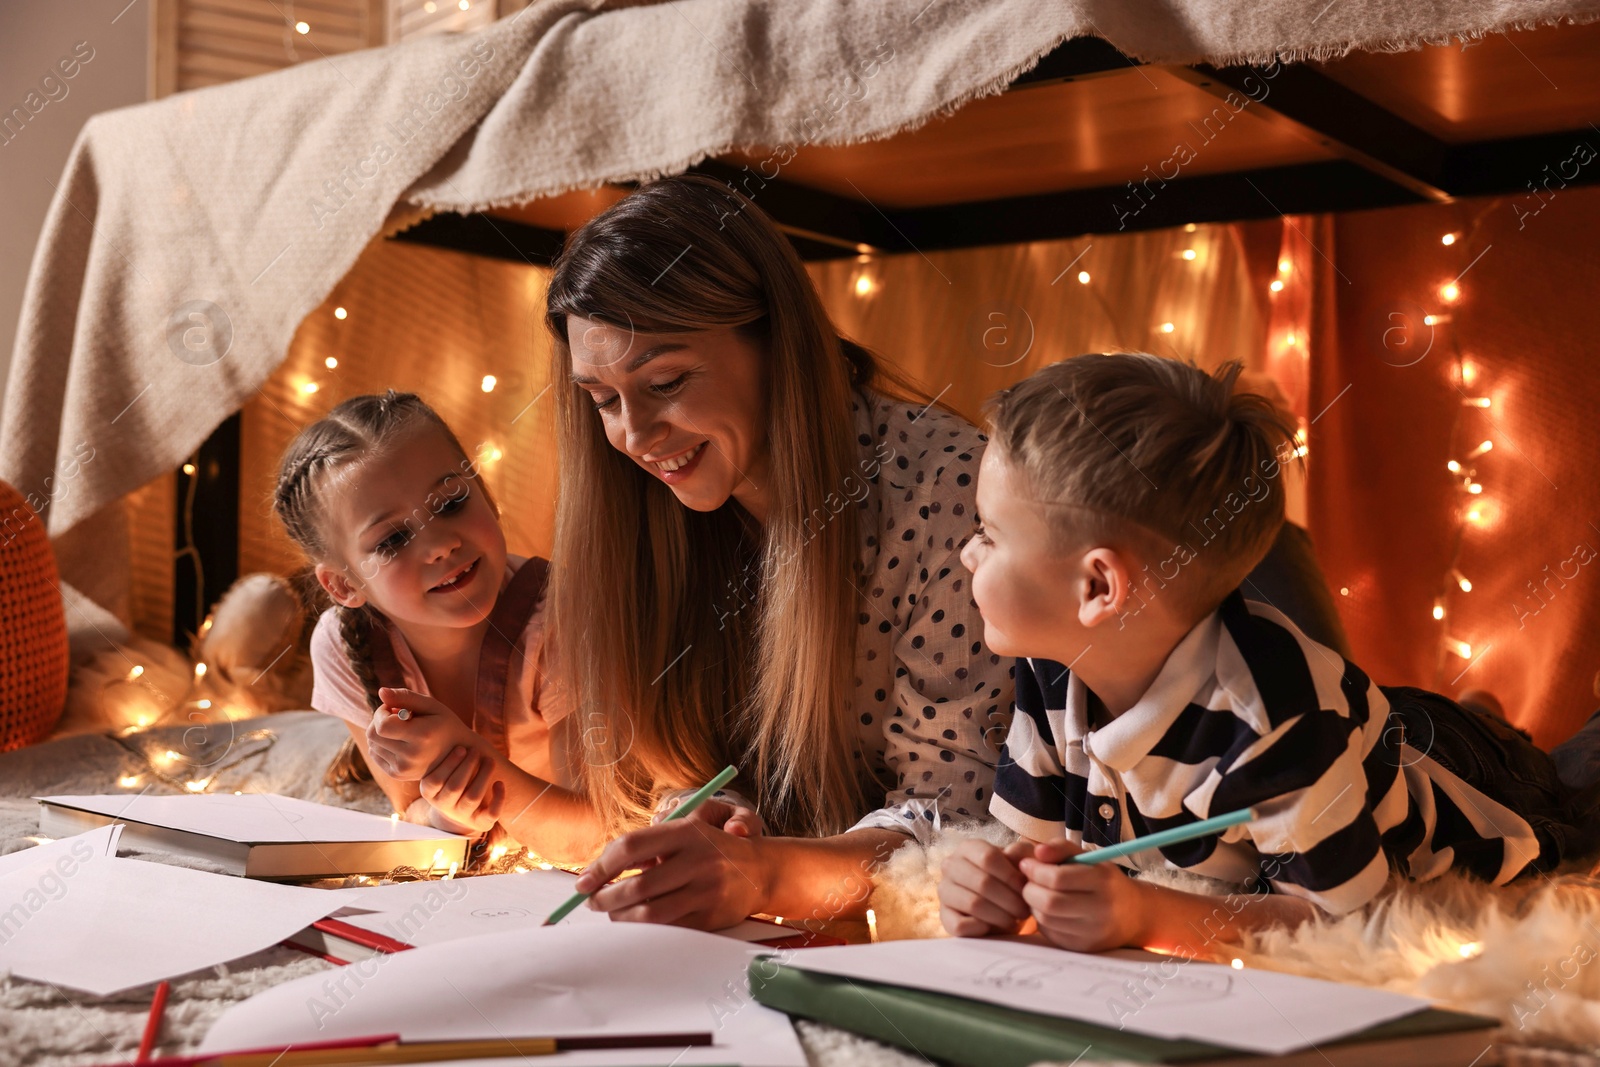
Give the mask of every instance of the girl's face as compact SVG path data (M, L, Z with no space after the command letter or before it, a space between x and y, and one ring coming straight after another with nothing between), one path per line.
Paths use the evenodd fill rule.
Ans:
M396 623L425 627L468 628L485 620L494 606L504 577L507 550L500 524L468 461L461 457L438 428L423 424L396 437L385 450L335 469L319 487L329 545L335 562L316 565L317 578L337 603L353 608L369 602Z
M760 522L766 519L769 457L762 348L732 327L679 333L640 333L573 316L568 323L572 381L588 391L611 445L668 486L683 505L697 511L712 512L734 497Z

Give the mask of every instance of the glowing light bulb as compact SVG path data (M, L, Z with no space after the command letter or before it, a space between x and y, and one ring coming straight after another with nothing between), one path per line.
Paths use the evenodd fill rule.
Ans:
M1472 646L1467 642L1452 638L1448 638L1446 643L1450 650L1463 659L1472 659Z
M306 382L300 387L303 394L308 395L315 394L319 389L319 385L315 382Z
M194 676L198 679L205 677L208 669L206 663L202 661L196 664L194 671Z
M187 476L192 477L195 475L197 468L193 463L185 463L182 467L182 472Z
M466 11L470 9L470 0L459 0L458 6L461 11Z
M1478 368L1475 362L1470 359L1464 359L1460 365L1460 376L1461 384L1466 385L1470 385L1474 383L1478 376Z
M185 782L185 788L192 793L199 793L204 791L207 783L206 780L192 780Z
M133 788L139 784L139 776L135 775L125 775L118 778L118 785L123 788Z
M1452 569L1451 575L1455 580L1459 588L1464 592L1471 592L1473 587L1471 582L1457 569Z
M1493 444L1492 440L1485 440L1467 455L1469 459L1474 459L1487 453L1493 449Z
M325 359L324 362L325 367L330 370L338 368L338 358L330 356Z
M1182 258L1187 261L1194 261L1197 257L1197 251L1189 247L1189 249L1184 249L1181 254Z
M491 862L496 862L503 858L506 854L508 850L507 846L503 845L498 845L491 848L490 858Z
M1275 279L1269 284L1269 289L1274 293L1283 291L1284 286L1282 279Z
M1184 225L1184 232L1189 233L1194 233L1197 229L1197 225L1194 223L1189 223Z
M425 13L431 14L437 11L437 4L432 0L426 0L423 6Z
M1349 587L1345 586L1340 588L1340 594L1343 596L1349 596L1350 592Z
M1089 284L1091 280L1091 274L1087 271L1080 271L1077 276L1078 283L1085 285Z
M335 308L333 313L336 319L343 320L347 318L348 312L342 305Z
M1474 506L1467 511L1465 516L1468 521L1476 525L1482 524L1484 520L1484 515L1482 511L1479 507Z
M1447 470L1453 474L1460 474L1462 470L1461 464L1457 461L1452 459L1447 462Z
M302 35L307 35L310 31L310 25L304 21L300 21L295 23L295 28L298 33Z
M391 822L392 824L396 824L399 819L399 812L392 812L390 816Z
M1466 486L1467 492L1474 495L1478 495L1482 493L1483 489L1482 484L1474 482L1469 482Z
M1242 970L1244 966L1243 961L1238 958L1232 958L1230 965L1234 970Z
M1170 334L1174 332L1175 328L1175 324L1172 322L1163 322L1159 328L1162 333Z
M1297 343L1297 336L1293 333L1286 334L1285 341L1286 345L1293 346Z
M497 377L491 374L482 376L481 388L483 392L488 393L492 392L495 388L497 384Z
M547 871L554 869L552 863L540 861L537 865L539 869Z
M868 295L874 290L875 286L872 278L866 274L862 274L857 280L855 284L855 291L857 295L863 297Z
M869 908L866 913L869 930L869 937L872 942L877 942L877 930L875 910Z
M144 673L145 669L142 665L136 665L128 671L127 680L132 681L137 679Z
M1468 942L1460 945L1458 950L1460 955L1463 959L1473 959L1482 954L1483 946L1481 942Z
M1458 235L1452 231L1444 234L1441 238L1441 243L1446 246L1451 246L1457 241Z
M1492 402L1491 398L1485 397L1466 397L1462 402L1464 406L1486 409L1492 406Z
M170 749L162 753L160 757L164 762L174 762L180 758L179 753Z
M1432 617L1436 620L1442 620L1445 616L1445 610L1441 601L1436 600L1432 609Z
M198 708L205 710L209 710L212 706L212 701L208 699L203 699L198 702Z
M446 880L455 878L459 865L459 861L452 861L445 876Z
M1444 284L1440 289L1441 298L1448 302L1455 302L1460 296L1460 287L1454 282Z
M1291 262L1286 258L1279 260L1278 267L1279 272L1285 274L1289 273L1292 268Z

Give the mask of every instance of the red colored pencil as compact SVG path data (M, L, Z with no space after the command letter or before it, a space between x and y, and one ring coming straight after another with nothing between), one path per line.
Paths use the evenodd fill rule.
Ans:
M135 1063L140 1064L148 1063L160 1029L165 1005L170 991L169 981L163 980L158 985L155 991Z

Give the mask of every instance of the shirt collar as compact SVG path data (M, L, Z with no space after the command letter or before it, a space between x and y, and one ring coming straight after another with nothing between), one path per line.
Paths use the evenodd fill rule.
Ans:
M1222 622L1218 613L1213 612L1196 624L1171 652L1150 687L1134 705L1107 725L1088 733L1085 744L1097 759L1116 770L1127 772L1147 756L1193 699L1215 676L1217 653ZM1086 699L1081 695L1078 704L1086 709Z

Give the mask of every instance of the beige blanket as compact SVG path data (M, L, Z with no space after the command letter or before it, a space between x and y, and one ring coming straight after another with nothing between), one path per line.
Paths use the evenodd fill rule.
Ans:
M1006 84L1064 38L1099 33L1133 56L1164 62L1328 55L1354 48L1388 48L1571 17L1600 18L1600 0L1237 0L697 0L601 11L601 0L536 0L528 9L471 35L432 38L315 62L94 117L77 140L45 224L24 300L0 433L0 477L19 487L48 521L65 579L104 605L117 606L126 588L116 501L179 463L256 390L283 358L297 325L329 292L373 236L418 217L417 209L470 210L608 182L669 174L734 147L842 143L884 137Z

